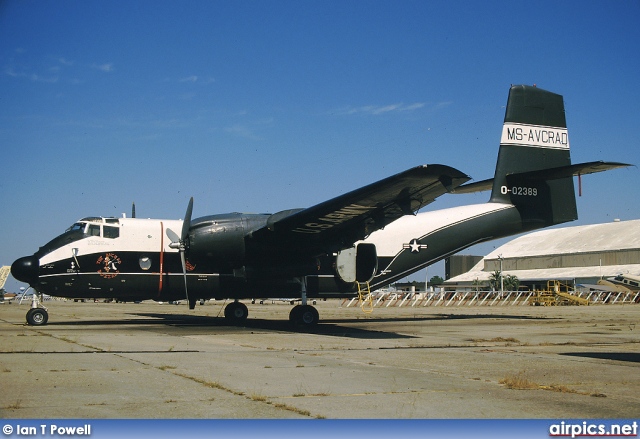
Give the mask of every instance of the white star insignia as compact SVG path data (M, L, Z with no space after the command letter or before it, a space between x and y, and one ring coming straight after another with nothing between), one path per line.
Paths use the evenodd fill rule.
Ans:
M421 249L425 249L429 247L425 244L420 244L418 240L417 239L413 239L409 244L403 244L403 248L406 249L411 249L411 253L418 253Z

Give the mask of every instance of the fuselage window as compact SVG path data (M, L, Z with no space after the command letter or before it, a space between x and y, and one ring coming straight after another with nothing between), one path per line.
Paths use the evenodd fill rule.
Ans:
M89 236L97 236L99 237L101 235L100 230L100 226L98 225L89 225L88 230L88 232L87 232Z
M118 227L114 227L108 226L105 225L103 228L104 238L108 238L112 239L120 237L119 236L119 229Z
M146 256L142 256L139 260L139 264L141 268L141 269L146 271L150 269L152 264L152 262L150 258Z

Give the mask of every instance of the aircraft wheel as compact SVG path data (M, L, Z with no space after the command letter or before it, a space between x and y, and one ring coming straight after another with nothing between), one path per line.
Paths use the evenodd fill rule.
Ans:
M235 324L238 324L243 322L247 319L248 315L248 308L243 303L239 302L233 302L225 307L225 318Z
M48 314L46 310L42 308L32 308L27 312L26 317L27 323L32 326L38 326L45 325L48 321Z
M290 322L296 325L307 326L311 326L316 325L319 321L319 314L316 308L310 305L296 305L291 311L289 316Z
M297 320L298 320L298 316L301 306L302 305L295 305L291 310L289 315L289 319L292 324L296 324Z

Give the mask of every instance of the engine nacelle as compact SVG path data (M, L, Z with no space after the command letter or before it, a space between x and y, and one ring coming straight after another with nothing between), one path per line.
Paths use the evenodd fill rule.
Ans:
M216 215L199 218L193 221L189 233L189 248L186 254L191 263L202 268L216 272L227 271L243 266L245 262L245 235L244 220L241 214L231 213L233 214Z
M370 243L361 243L354 247L340 251L336 257L336 271L341 280L348 283L359 282L363 283L368 282L373 278L376 273L378 265L377 251L375 245Z

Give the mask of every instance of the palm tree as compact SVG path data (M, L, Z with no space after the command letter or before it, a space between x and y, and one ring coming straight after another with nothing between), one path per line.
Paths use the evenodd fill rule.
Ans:
M493 290L498 291L500 290L501 282L501 276L502 278L502 284L505 291L515 291L518 289L520 282L517 276L511 275L504 275L498 270L496 270L490 274L489 283Z
M489 278L489 284L492 289L492 290L496 291L500 290L500 286L501 282L500 281L502 274L500 270L494 270L496 271L492 272Z
M514 275L505 275L503 279L504 288L508 291L517 291L520 283L519 279Z

